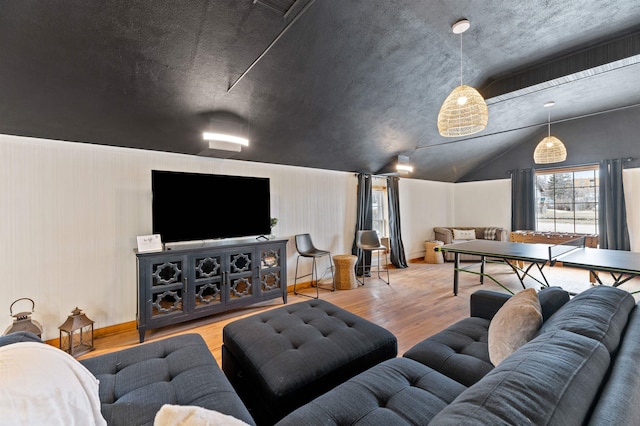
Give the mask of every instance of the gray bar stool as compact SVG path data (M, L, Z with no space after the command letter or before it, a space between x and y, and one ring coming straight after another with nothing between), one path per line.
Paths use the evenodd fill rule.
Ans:
M314 246L311 239L310 234L299 234L295 236L296 249L298 253L298 257L296 263L296 269L294 281L294 294L312 298L314 297L302 293L298 293L296 289L297 279L311 276L311 285L314 286L314 279L315 277L316 295L315 299L319 299L319 291L320 287L319 282L326 275L326 270L320 279L318 278L317 265L316 259L327 256L329 260L332 277L332 288L322 288L325 290L335 291L335 278L333 270L333 264L331 254L329 251L319 249ZM301 257L312 258L313 262L311 272L302 276L298 276L298 265Z
M376 230L364 230L356 232L356 245L360 252L369 251L377 251L377 269L372 269L372 265L369 265L369 269L371 273L376 272L379 279L389 285L390 283L388 264L387 247L381 244L381 243ZM387 278L386 282L380 275L381 270L380 255L380 251L384 251L384 257L386 268ZM362 257L362 263L360 267L362 274L362 281L359 281L364 285L365 283L366 267L364 254Z

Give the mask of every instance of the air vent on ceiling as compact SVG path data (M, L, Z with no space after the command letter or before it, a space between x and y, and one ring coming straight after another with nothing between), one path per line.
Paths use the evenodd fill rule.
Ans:
M299 0L253 0L254 5L255 3L263 5L276 12L284 16L286 16L288 13Z

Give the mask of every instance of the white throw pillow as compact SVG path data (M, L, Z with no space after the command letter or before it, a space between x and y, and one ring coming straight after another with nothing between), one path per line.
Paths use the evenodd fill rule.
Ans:
M492 364L496 366L521 346L530 340L541 326L543 321L541 306L535 289L529 288L516 294L506 301L504 305L500 308L491 321L488 332L488 343L489 357Z
M48 344L32 342L21 342L0 347L0 410L1 416L0 423L10 425L62 425L66 426L79 425L107 425L101 414L98 390L98 380L81 364L69 354Z
M161 408L156 414L154 421L154 426L249 426L248 424L232 416L215 411L196 406L184 406L165 404Z
M456 240L472 240L476 239L475 229L465 230L453 229L453 239Z

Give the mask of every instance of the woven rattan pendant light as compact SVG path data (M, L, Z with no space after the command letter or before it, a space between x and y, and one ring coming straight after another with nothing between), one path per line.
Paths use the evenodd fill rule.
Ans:
M470 135L484 130L488 121L488 109L485 101L477 90L470 86L462 84L462 33L466 31L470 26L469 20L464 19L455 23L452 27L453 32L460 35L460 85L453 90L445 100L440 109L437 122L439 132L442 136L449 137L457 137Z
M550 134L550 108L555 105L555 102L551 101L544 104L545 107L548 108L548 134L536 147L534 153L534 162L537 164L547 164L565 161L567 156L567 152L563 142Z

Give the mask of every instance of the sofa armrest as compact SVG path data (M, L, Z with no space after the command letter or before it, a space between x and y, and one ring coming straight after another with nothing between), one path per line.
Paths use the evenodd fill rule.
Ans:
M451 229L450 228L440 227L434 227L434 229L435 239L444 242L444 244L451 244L453 240L453 233Z
M483 318L489 320L491 320L496 313L511 296L510 294L501 293L487 290L478 290L471 295L470 302L470 316Z
M509 241L509 233L506 229L502 228L501 228L496 231L496 240L499 241Z
M30 332L24 331L17 331L19 332L14 332L6 335L0 336L0 347L3 346L15 343L24 342L33 342L44 343L37 335Z

